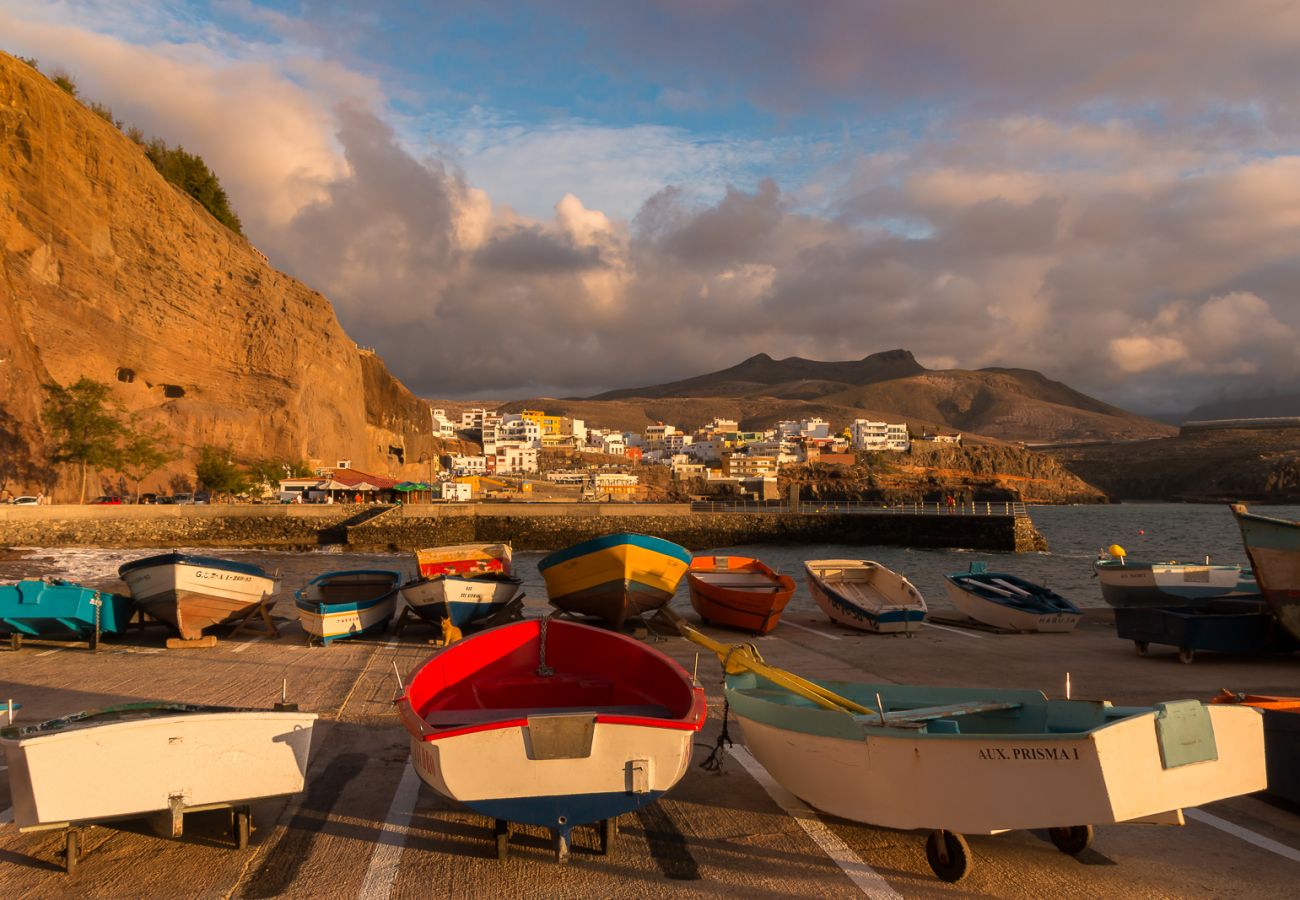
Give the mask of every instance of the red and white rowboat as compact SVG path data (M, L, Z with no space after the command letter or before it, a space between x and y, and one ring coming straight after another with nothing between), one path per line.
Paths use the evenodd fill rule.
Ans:
M606 849L618 816L653 802L682 778L690 761L694 736L705 720L705 694L684 669L662 653L624 635L568 621L544 619L523 621L480 632L438 653L416 670L397 703L400 716L412 739L412 761L421 779L438 793L495 820L499 857L507 855L510 822L548 827L554 835L557 860L567 860L571 828L599 822Z

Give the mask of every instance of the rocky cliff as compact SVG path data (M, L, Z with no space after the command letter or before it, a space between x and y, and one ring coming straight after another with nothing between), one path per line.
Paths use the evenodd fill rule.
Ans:
M181 458L174 468L184 471L201 445L231 446L238 458L312 458L332 465L340 457L367 471L412 476L427 468L418 461L434 453L427 406L408 392L373 354L360 350L343 331L327 298L271 267L266 258L157 173L139 146L28 65L0 52L0 453L6 456L4 477L23 491L55 483L58 474L47 466L39 411L45 382L71 383L84 375L113 385L115 398L143 424L158 423Z

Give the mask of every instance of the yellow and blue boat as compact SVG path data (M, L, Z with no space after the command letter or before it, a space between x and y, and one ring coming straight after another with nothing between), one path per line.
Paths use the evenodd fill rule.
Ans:
M693 556L688 550L664 539L633 533L618 533L589 540L551 554L541 560L538 567L545 581L550 603L561 610L579 615L596 617L619 630L627 616L657 611L671 599Z

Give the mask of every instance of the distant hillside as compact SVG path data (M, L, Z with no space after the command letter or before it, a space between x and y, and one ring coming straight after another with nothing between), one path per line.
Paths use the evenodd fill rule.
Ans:
M1230 400L1222 400L1198 406L1185 415L1185 421L1194 421L1233 418L1264 418L1300 416L1300 392L1295 393L1276 394L1259 397L1247 397Z
M905 420L914 431L937 430L958 431L1004 441L1089 441L1151 438L1172 434L1177 429L1104 403L1031 370L1008 368L969 370L929 370L918 363L909 351L898 349L870 355L855 361L825 362L792 357L778 361L762 353L730 368L667 384L607 392L584 400L529 400L550 410L583 418L593 423L635 429L657 420L695 427L716 415L736 418L747 428L764 428L782 419L821 416L838 429L857 418Z

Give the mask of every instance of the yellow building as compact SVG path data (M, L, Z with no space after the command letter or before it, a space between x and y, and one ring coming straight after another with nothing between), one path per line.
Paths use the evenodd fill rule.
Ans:
M563 416L551 416L542 411L534 410L523 410L520 414L522 418L533 422L538 426L540 433L544 436L550 435L557 436L562 433Z

